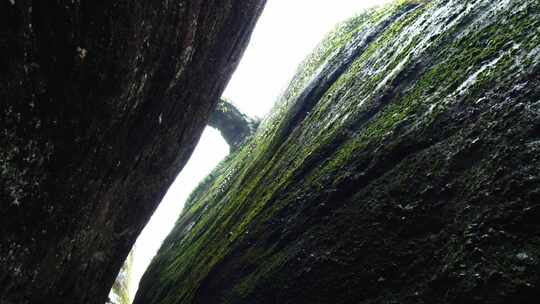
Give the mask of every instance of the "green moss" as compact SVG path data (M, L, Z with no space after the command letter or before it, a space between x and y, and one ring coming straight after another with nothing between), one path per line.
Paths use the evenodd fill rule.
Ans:
M270 278L274 277L296 254L295 248L257 247L246 249L241 259L235 256L238 244L245 244L253 230L262 235L269 222L306 201L305 196L323 197L325 192L331 192L352 176L360 174L374 149L385 145L385 140L408 129L431 125L456 102L474 103L505 76L519 74L519 62L526 53L538 45L540 35L529 27L538 25L538 11L501 12L495 21L486 19L476 25L472 23L484 8L478 7L456 23L449 22L457 17L448 12L447 20L431 18L432 11L445 4L441 1L399 1L389 6L361 14L336 28L303 63L281 101L252 138L217 167L191 195L182 216L159 256L152 263L150 276L159 284L147 287L159 303L189 303L214 268L224 265L241 268L241 263L262 262L233 286L228 297L245 300ZM352 39L379 25L392 16L399 16L385 27L330 87L300 123L302 128L294 128L284 139L282 129L291 124L289 110L294 106L298 96L321 67L326 64L341 64L334 61L336 54L345 51ZM430 22L447 26L444 31L430 36ZM179 282L182 286L179 292L171 292ZM434 171L443 166L434 163ZM412 121L416 124L410 127L407 121Z

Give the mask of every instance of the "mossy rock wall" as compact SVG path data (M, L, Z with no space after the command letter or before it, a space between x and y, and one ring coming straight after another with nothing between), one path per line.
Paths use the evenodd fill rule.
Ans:
M252 138L220 164L191 196L183 213L144 276L134 303L139 304L208 303L344 303L537 303L540 296L540 3L536 0L441 0L437 1L403 1L358 15L334 30L305 61L286 92Z

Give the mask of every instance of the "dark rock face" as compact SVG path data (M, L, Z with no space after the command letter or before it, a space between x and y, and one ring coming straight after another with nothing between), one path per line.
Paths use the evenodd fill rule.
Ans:
M209 118L208 125L219 130L221 134L232 150L236 150L249 136L253 134L258 126L259 122L254 119L249 117L241 112L232 104L224 100L220 100L214 111L212 113Z
M405 1L358 16L340 27L307 59L272 114L264 120L253 138L225 160L190 198L182 215L143 279L134 303L259 303L442 303L446 304L483 303L537 303L540 296L540 29L540 3L535 0L475 1L439 0L435 1Z
M96 1L44 1L0 0L0 236L0 303L104 303L114 280L135 239L171 183L190 155L224 87L237 64L265 0Z

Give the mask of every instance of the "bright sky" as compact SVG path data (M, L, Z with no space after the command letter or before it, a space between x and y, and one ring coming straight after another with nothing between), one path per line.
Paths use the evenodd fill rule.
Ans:
M189 161L171 186L151 219L137 240L134 253L131 291L131 295L134 296L140 279L160 246L164 239L172 229L181 212L185 201L191 192L217 165L229 152L229 148L227 144L223 139L218 131L208 127L205 130L196 148Z
M301 62L337 23L351 17L365 8L389 2L388 0L269 0L267 6L256 27L249 46L224 95L235 104L245 113L251 116L265 117L280 94L286 87ZM179 216L185 201L190 193L207 174L228 154L229 148L218 132L211 128L207 128L188 163L172 185L152 218L139 237L135 246L132 293L134 295L139 281L148 265Z
M236 72L224 93L224 97L230 100L248 115L263 117L271 108L280 94L287 86L298 66L336 24L349 18L360 12L365 8L392 2L388 0L268 0L267 5L257 25L247 50Z

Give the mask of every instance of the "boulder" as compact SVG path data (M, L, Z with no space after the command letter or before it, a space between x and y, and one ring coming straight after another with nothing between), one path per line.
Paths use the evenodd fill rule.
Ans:
M537 303L540 294L540 78L540 3L536 0L450 0L416 1L406 0L360 14L336 28L305 61L269 116L263 120L254 136L218 166L190 198L178 222L144 276L134 303L232 304L315 303L357 304L418 303L464 304L471 303Z
M0 304L49 303L104 303L115 278L139 233L192 152L218 100L246 46L255 23L266 0L229 0L117 1L62 0L46 1L0 0L0 197Z

